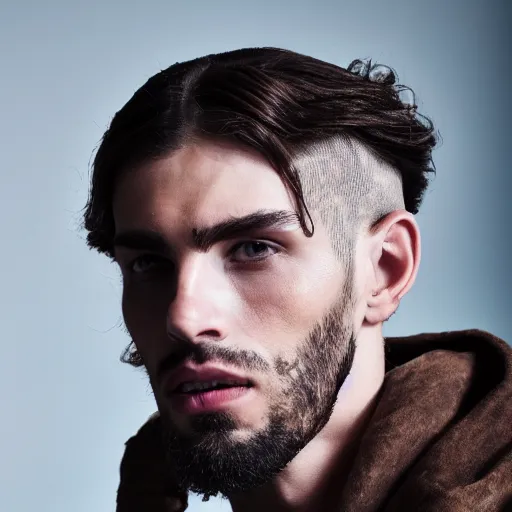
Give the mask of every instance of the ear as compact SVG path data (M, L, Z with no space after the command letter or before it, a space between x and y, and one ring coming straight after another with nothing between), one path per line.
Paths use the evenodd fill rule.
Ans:
M412 214L404 210L398 210L389 214L375 225L370 232L370 242L371 274L367 283L366 292L366 302L367 306L365 320L370 324L377 324L386 321L396 310L402 297L408 292L415 280L419 266L421 249L419 228Z

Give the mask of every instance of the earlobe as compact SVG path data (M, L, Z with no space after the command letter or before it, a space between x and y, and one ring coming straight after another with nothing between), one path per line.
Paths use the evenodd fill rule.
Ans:
M400 210L392 213L385 217L372 231L372 239L373 250L372 262L373 274L369 284L365 320L371 324L383 323L397 310L400 301L413 285L418 270L420 259L420 238L419 229L412 215L408 212Z
M365 319L367 323L374 325L388 320L398 307L399 303L399 299L390 295L388 289L378 292L367 301L367 309Z

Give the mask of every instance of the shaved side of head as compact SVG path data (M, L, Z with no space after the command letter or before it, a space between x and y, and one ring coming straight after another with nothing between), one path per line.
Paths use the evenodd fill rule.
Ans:
M315 143L302 153L295 155L294 162L300 177L304 195L308 208L319 216L331 237L333 248L341 262L350 266L358 235L364 230L369 228L386 215L395 210L405 209L400 172L375 154L361 142L351 138L339 136Z

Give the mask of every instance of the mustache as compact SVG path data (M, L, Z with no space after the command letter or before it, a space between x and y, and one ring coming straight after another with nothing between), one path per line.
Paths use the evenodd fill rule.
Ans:
M207 362L226 363L232 366L251 372L267 372L271 369L271 365L267 361L254 351L236 349L217 345L213 342L191 343L182 342L174 350L162 359L157 368L156 376L157 382L161 382L163 377L169 372L186 363L194 363L199 365Z

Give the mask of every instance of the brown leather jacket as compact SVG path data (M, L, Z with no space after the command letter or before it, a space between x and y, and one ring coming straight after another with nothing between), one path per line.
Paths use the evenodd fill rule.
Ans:
M506 343L490 334L476 330L433 334L425 334L404 338L386 338L386 375L375 411L365 432L346 485L340 494L339 510L344 512L399 511L446 512L490 512L512 510L512 350ZM121 480L118 492L117 512L159 512L184 511L187 506L187 493L179 491L172 483L172 476L165 471L160 442L160 427L158 415L154 415L127 444L121 467Z

